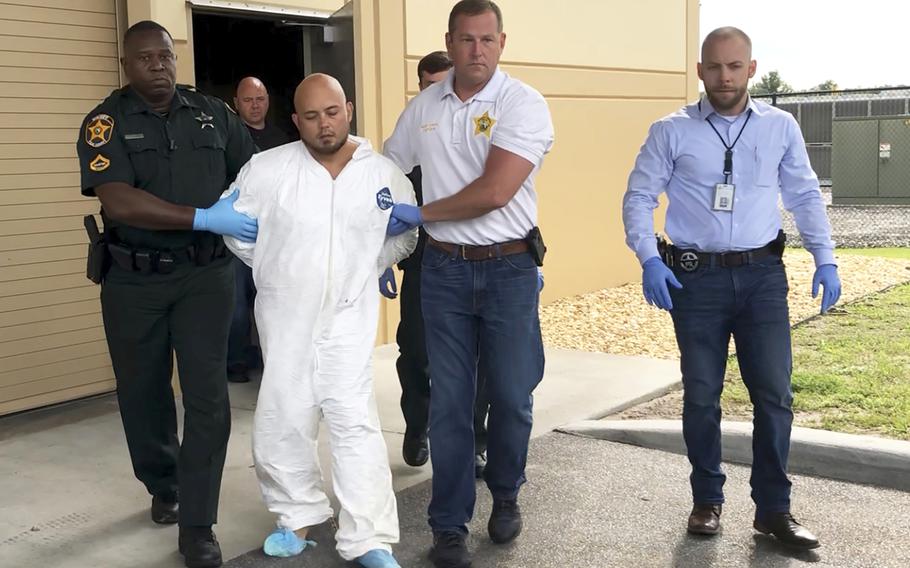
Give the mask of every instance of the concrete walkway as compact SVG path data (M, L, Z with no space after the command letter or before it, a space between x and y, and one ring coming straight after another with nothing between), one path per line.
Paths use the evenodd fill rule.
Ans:
M148 518L149 497L132 475L115 398L109 396L0 419L0 566L73 568L134 566L170 568L184 566L176 550L176 528L155 526ZM535 396L535 437L572 422L599 417L666 392L678 382L678 362L557 350L548 350L546 376ZM250 431L258 383L231 385L233 429L223 481L219 524L215 527L226 559L257 550L275 522L261 504L250 453ZM397 348L385 345L375 351L376 393L397 492L427 481L430 468L410 468L402 462L400 450L404 425L398 404L400 391L394 369ZM424 547L429 534L425 527L426 483L402 494L402 534L415 546ZM332 538L326 537L320 550L332 557ZM330 463L323 443L322 464ZM547 460L538 460L532 469L544 466ZM557 563L552 566L583 566Z
M710 539L686 535L685 524L691 505L688 480L689 464L684 456L621 444L555 433L532 439L527 479L521 498L525 530L512 545L494 546L487 536L485 527L491 506L490 494L478 484L478 499L469 542L474 568L789 568L814 566L844 568L905 568L910 565L910 494L805 476L794 476L794 514L818 535L823 547L811 552L794 552L782 547L773 538L757 534L750 528L754 511L749 495L748 467L727 465L726 502L722 516L723 534ZM426 556L432 540L424 518L430 490L427 482L398 493L402 540L394 549L403 568L432 568ZM320 546L295 559L270 559L256 549L228 563L226 568L353 568L341 561L333 549L333 539L326 526L314 534Z

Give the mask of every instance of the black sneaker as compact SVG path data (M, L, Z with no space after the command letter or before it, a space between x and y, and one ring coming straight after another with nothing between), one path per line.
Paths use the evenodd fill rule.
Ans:
M441 531L439 532L434 532L434 542L429 554L429 557L435 568L469 568L471 563L466 544L466 536L458 531Z
M184 557L186 568L217 568L222 566L222 555L219 543L210 527L191 527L180 527L178 543L179 551Z
M492 511L488 524L488 533L493 542L497 544L504 544L512 541L521 533L522 527L522 521L520 509L517 500L498 500L494 499Z

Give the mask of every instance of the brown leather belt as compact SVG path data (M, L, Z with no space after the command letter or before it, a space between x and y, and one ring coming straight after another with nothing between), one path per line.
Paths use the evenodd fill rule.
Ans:
M454 256L458 256L465 260L472 261L484 260L522 253L529 251L529 247L526 241L522 240L516 240L484 246L466 245L460 245L438 241L432 237L428 236L427 243L430 246Z

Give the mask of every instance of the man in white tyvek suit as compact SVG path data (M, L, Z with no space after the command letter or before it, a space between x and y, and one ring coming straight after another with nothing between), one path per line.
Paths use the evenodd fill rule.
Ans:
M373 399L371 360L380 309L376 278L388 267L409 255L417 243L417 230L386 239L386 230L393 202L416 203L411 183L391 161L373 151L368 140L348 136L353 107L337 81L326 75L316 74L308 76L296 89L294 121L302 139L256 155L244 167L232 187L241 190L234 208L258 219L260 230L255 244L226 239L228 247L252 268L257 289L255 312L265 364L254 422L253 453L264 502L278 517L278 529L265 540L264 552L273 556L294 556L307 548L306 531L334 515L324 492L317 454L317 433L320 417L327 423L332 451L334 489L341 505L336 547L343 558L369 568L398 567L389 544L399 541L397 510L386 449Z

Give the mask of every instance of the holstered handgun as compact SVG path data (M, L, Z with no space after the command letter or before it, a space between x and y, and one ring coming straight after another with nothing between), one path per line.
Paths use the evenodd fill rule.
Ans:
M110 267L111 261L107 247L107 243L104 234L99 231L94 215L88 215L84 217L84 225L89 239L87 259L86 275L88 279L97 284L101 283Z
M524 239L527 243L529 247L529 251L533 259L538 267L543 266L544 257L547 250L547 248L543 240L539 227L535 225Z
M658 253L663 262L671 269L674 265L674 260L670 243L666 239L663 235L656 234L657 246Z

